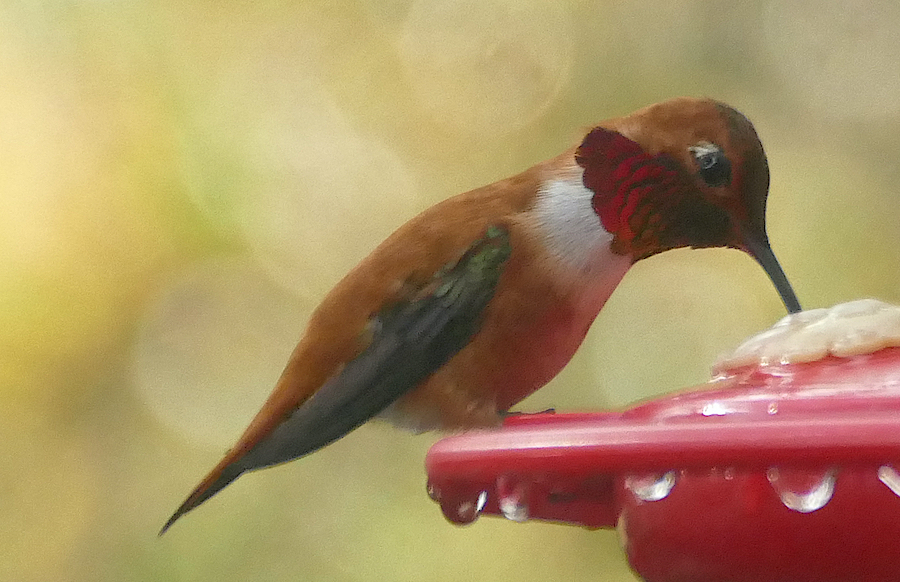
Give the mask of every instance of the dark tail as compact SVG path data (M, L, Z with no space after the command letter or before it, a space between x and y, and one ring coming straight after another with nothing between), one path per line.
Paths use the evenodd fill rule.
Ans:
M222 467L216 467L179 507L160 530L158 535L161 536L181 517L206 501L240 476L244 471L231 464Z

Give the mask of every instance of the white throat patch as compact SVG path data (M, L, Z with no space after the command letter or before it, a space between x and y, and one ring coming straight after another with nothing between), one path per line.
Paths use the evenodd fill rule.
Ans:
M630 259L611 253L610 244L614 236L605 230L592 206L593 192L583 185L583 169L574 165L570 170L558 177L544 182L539 192L533 212L538 226L545 236L546 246L549 253L577 272L585 275L607 270L614 265L620 269L620 263L630 263Z

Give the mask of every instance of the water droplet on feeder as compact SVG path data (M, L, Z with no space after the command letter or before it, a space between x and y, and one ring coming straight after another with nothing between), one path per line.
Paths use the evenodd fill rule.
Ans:
M900 496L900 476L894 468L888 465L881 465L878 470L878 479L884 484L896 495Z
M822 508L830 501L833 495L837 471L834 467L824 470L806 470L772 467L765 473L768 480L785 506L800 513L809 513Z
M528 507L523 501L514 497L504 497L499 499L499 506L501 511L506 519L517 522L523 522L528 520Z
M701 414L704 416L724 416L733 413L734 409L730 406L720 401L713 401L704 404L701 410Z
M508 520L519 522L527 521L529 517L529 511L527 497L527 487L525 484L516 482L510 478L502 477L497 480L498 505L501 512Z
M676 480L676 476L675 471L669 471L662 475L656 474L641 476L631 476L626 478L625 485L629 490L631 490L637 499L648 502L661 500L668 496L675 484Z
M443 489L439 493L439 501L442 512L447 520L453 523L460 525L468 524L473 522L478 518L485 506L487 499L487 492L485 491L474 493L470 491L459 491Z

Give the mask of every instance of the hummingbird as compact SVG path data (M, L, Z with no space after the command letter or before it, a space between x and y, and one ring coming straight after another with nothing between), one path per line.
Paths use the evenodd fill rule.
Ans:
M634 262L671 249L723 247L746 251L767 272L789 313L801 311L800 304L767 239L765 214L770 175L764 149L750 120L728 105L708 99L678 98L645 107L627 116L609 119L590 129L577 145L514 176L442 201L402 225L338 283L315 310L274 389L241 437L167 521L160 533L246 472L291 461L316 451L376 417L415 432L499 426L511 407L550 381L570 360L603 306Z

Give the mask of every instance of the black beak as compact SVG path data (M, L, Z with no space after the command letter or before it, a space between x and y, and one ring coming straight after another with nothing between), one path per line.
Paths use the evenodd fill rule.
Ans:
M789 313L796 313L802 311L800 304L784 272L772 250L765 235L758 237L745 232L744 240L747 252L759 263L768 275L782 299Z

